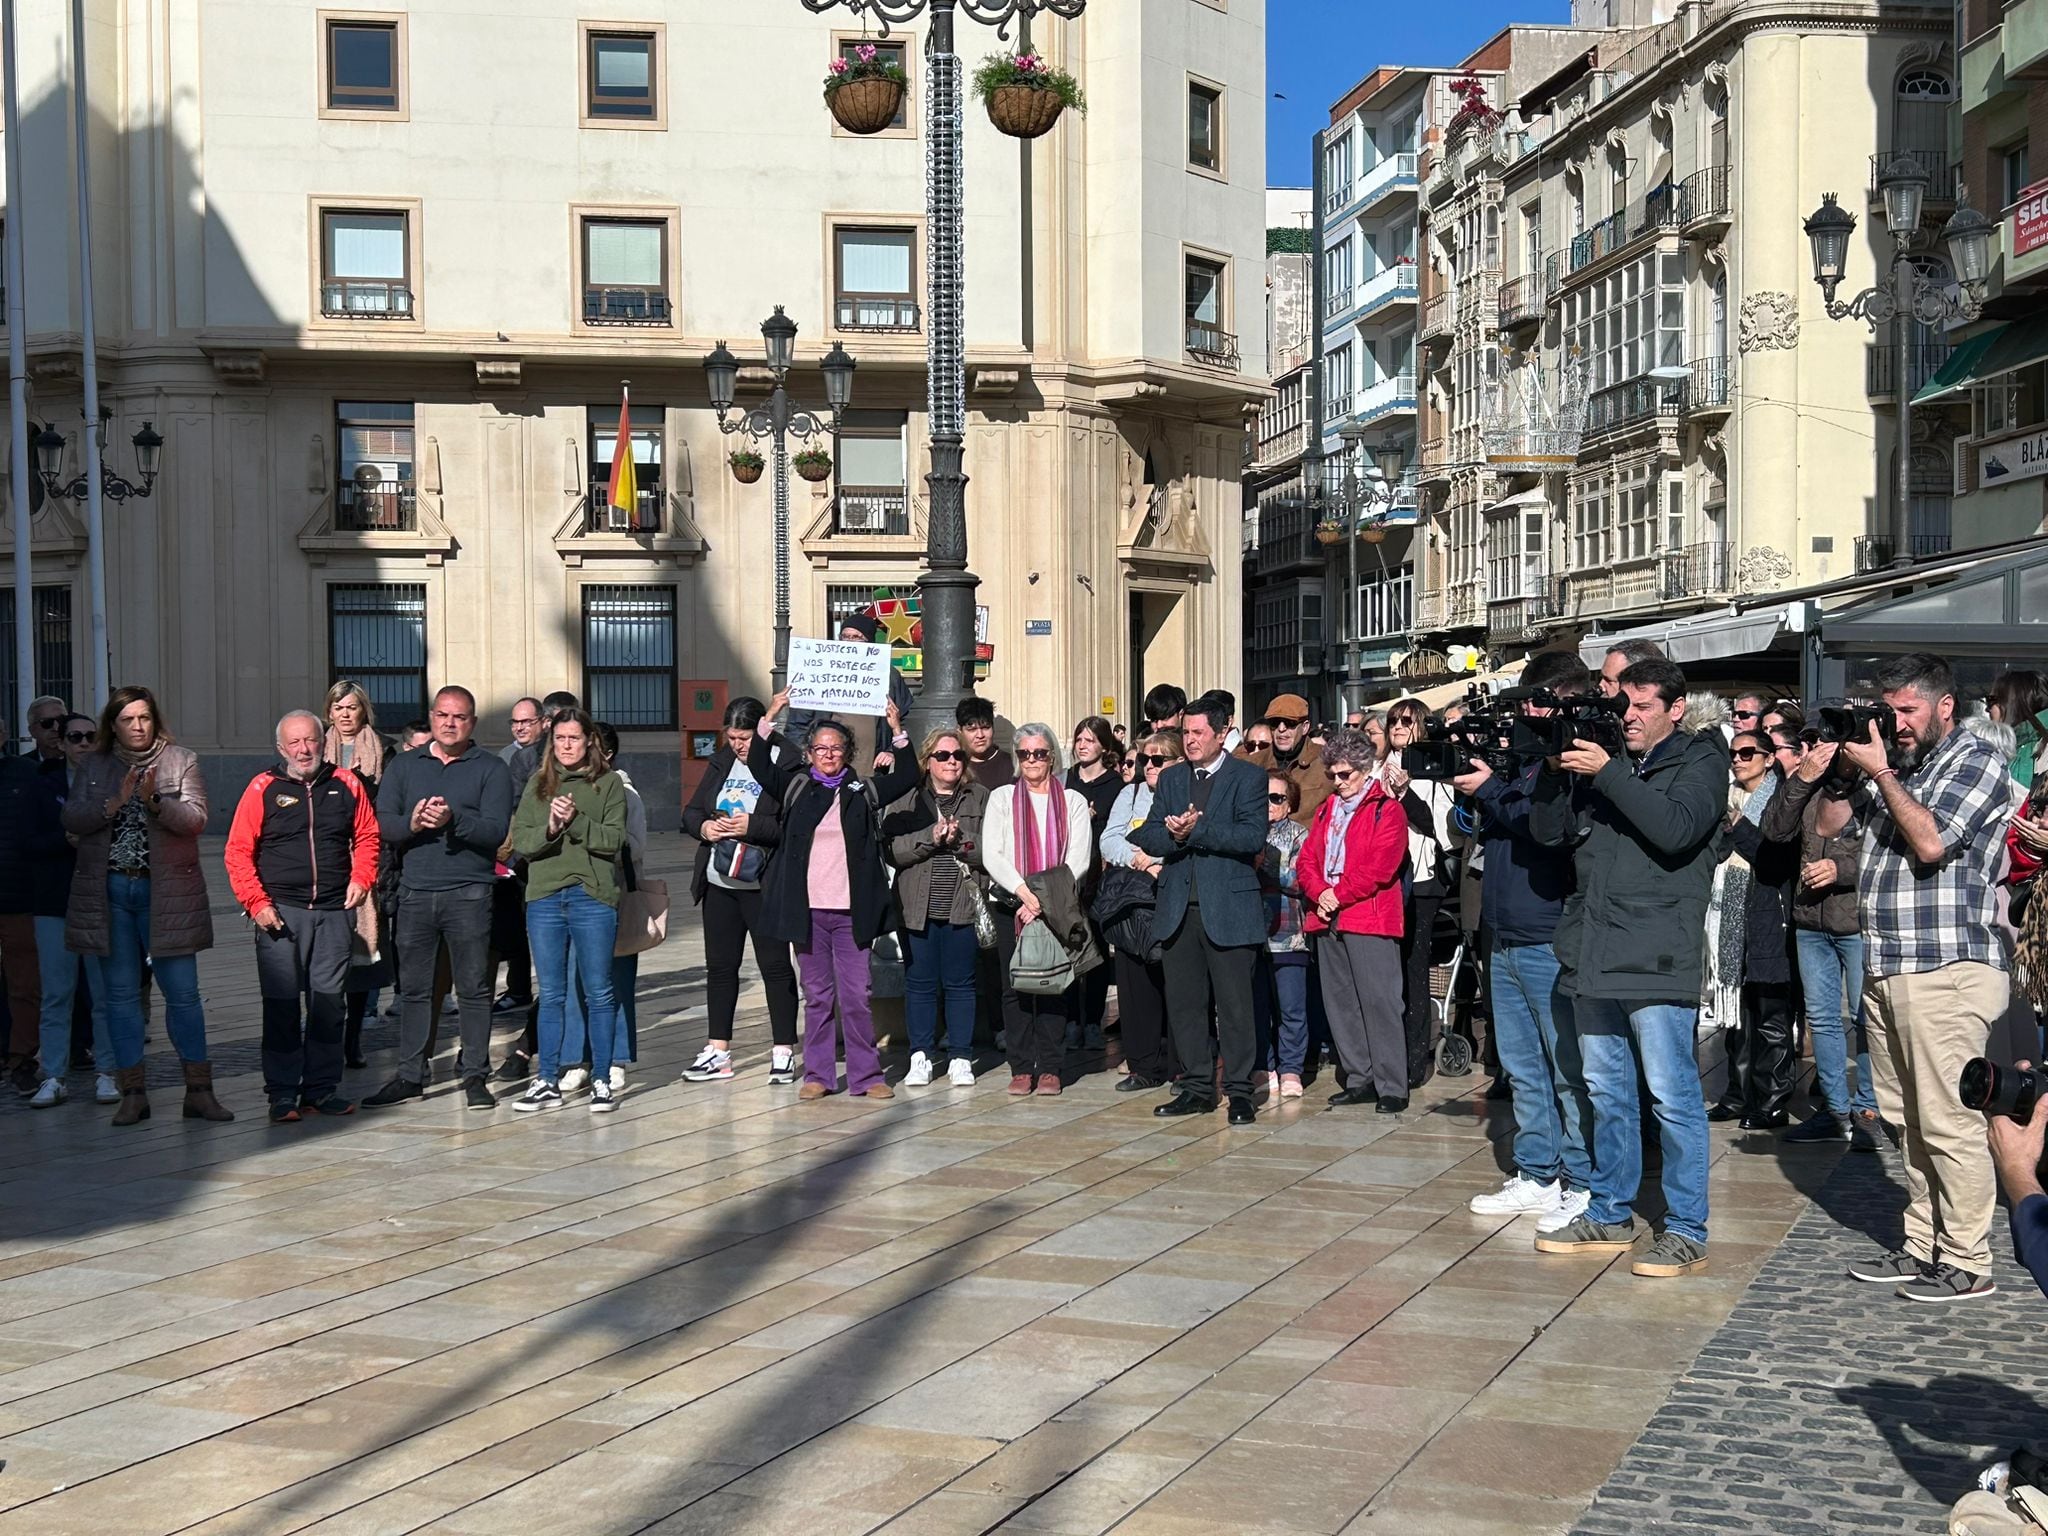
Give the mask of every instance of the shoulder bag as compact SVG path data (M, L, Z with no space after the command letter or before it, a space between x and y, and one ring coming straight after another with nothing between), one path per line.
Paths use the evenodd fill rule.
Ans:
M637 877L629 850L622 846L620 850L621 885L614 956L638 955L665 942L669 907L669 895L666 881L651 877Z

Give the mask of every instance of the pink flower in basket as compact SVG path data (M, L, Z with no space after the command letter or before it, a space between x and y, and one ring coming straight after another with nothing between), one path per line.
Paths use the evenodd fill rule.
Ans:
M861 63L872 63L878 54L875 45L865 44L857 45L855 52Z
M1023 73L1032 73L1040 71L1044 66L1041 58L1035 55L1025 55L1016 57L1016 68Z
M844 57L832 59L829 66L830 72L835 75L843 75L848 71L849 63Z

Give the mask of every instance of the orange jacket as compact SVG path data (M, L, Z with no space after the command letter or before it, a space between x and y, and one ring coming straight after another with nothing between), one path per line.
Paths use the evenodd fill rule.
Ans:
M376 879L381 842L374 807L366 787L352 772L323 762L311 781L301 783L278 768L258 773L241 796L232 822L224 858L233 894L251 916L273 905L305 910L342 909L350 883L369 891Z

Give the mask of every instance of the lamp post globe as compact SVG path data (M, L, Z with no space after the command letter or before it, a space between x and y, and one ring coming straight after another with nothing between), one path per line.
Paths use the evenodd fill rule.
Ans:
M1966 204L1957 209L1944 226L1942 237L1948 249L1951 268L1959 282L1973 292L1987 280L1991 239L1996 226L1983 214Z
M135 452L138 472L145 482L153 481L158 471L164 439L153 427L153 422L146 420L141 428L130 441Z
M66 441L53 425L46 425L33 438L33 450L38 473L47 487L54 488L62 474Z
M1375 461L1380 474L1390 491L1400 480L1405 471L1405 452L1399 444L1383 444L1374 451Z
M783 306L777 305L772 315L761 324L761 331L766 349L768 365L778 376L787 373L793 364L796 338L798 331L797 323L787 315Z
M1911 239L1919 227L1924 198L1929 185L1929 177L1916 161L1902 154L1894 158L1884 169L1878 179L1887 227L1895 239Z
M822 361L821 366L827 403L836 415L847 407L851 399L854 373L857 365L855 359L836 341Z
M1840 207L1835 194L1828 192L1819 208L1805 220L1804 228L1811 244L1816 281L1830 302L1845 273L1847 248L1857 223L1855 215Z

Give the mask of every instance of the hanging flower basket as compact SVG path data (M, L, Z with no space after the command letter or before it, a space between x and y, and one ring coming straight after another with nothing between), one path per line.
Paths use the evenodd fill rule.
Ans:
M833 59L824 83L824 96L835 121L850 133L870 136L892 127L901 111L907 86L907 75L893 57L883 55L871 44L858 45L851 59L844 57Z
M821 449L806 448L793 455L791 462L800 477L808 482L819 483L828 479L832 471L832 460L830 454Z
M1376 518L1367 521L1360 526L1359 535L1362 540L1370 544L1379 544L1385 541L1388 531L1384 520Z
M1314 531L1317 542L1327 545L1335 545L1342 541L1344 534L1342 524L1333 520L1325 520L1317 523Z
M739 450L729 454L729 464L735 479L741 484L751 484L760 480L764 471L765 463L760 455L750 450Z
M974 76L974 89L983 98L990 120L1003 134L1020 139L1035 139L1050 131L1067 107L1086 113L1085 99L1076 79L1069 73L1048 67L1038 55L997 54L985 59Z

